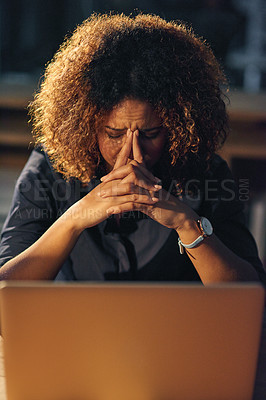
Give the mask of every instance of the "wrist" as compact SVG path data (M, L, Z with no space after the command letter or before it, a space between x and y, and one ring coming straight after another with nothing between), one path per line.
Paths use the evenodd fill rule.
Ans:
M60 218L64 223L65 227L75 235L79 236L86 227L84 218L82 218L81 211L79 207L77 207L77 203L76 203L70 207Z
M181 255L184 253L184 248L189 249L196 247L206 238L213 234L213 228L211 222L205 217L201 217L194 220L188 220L177 232L179 236L178 241Z
M200 231L198 226L197 221L200 217L196 215L196 217L191 217L183 221L182 225L179 226L176 230L177 233L182 242L186 243L190 243L196 239L200 234Z

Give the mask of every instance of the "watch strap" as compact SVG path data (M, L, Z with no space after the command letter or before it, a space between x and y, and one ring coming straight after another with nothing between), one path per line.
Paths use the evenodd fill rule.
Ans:
M178 242L180 253L180 254L184 254L184 248L190 249L195 247L201 242L204 240L204 235L200 235L198 238L191 243L190 244L186 244L182 243L181 239L179 238L178 237Z

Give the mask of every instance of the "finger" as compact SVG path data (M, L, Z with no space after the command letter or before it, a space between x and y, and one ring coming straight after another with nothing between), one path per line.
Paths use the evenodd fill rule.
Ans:
M128 175L129 169L129 164L127 164L120 167L115 169L115 168L108 174L104 176L102 176L100 180L105 183L115 179L122 179L126 176Z
M127 202L129 203L125 203L118 206L114 206L109 208L106 212L108 216L115 214L121 214L125 212L136 211L140 211L148 215L149 212L150 214L154 206L140 203Z
M160 200L159 199L154 197L152 198L151 199L150 195L134 194L129 194L122 196L118 196L114 197L112 201L113 201L114 205L120 206L121 204L128 203L132 202L133 203L138 203L151 205L156 203Z
M133 161L126 165L122 166L118 169L113 170L108 174L102 177L101 180L102 182L106 183L112 180L117 179L122 179L126 178L129 174L133 173L137 174L138 169L139 170L143 176L143 177L139 179L145 180L152 185L155 185L155 189L160 189L162 185L158 184L161 180L158 178L154 177L152 173L146 169L143 165L140 165L137 161L133 160ZM133 183L135 183L135 181L133 178ZM140 173L138 176L141 177Z
M114 169L120 168L119 167L127 164L128 160L132 147L132 140L133 134L131 130L129 129L128 128L126 141L118 154L113 170Z
M155 180L157 184L158 183L162 181L158 178L153 176L148 170L145 163L144 158L140 144L139 139L139 131L137 130L133 132L133 139L132 143L133 155L133 159L137 161L139 164L140 168L141 168L144 175L148 178L152 180Z
M136 185L131 182L123 183L120 182L119 184L112 185L108 187L106 184L103 188L103 189L98 192L98 196L104 198L106 198L116 196L123 196L127 194L141 194L149 196L151 198L154 192L155 191L150 191L142 187Z
M121 180L121 184L130 183L130 182L137 186L150 191L157 191L161 189L163 187L162 186L150 181L143 175L139 172L138 171L128 175L123 179Z
M131 164L136 166L148 180L157 184L159 184L161 183L161 179L158 178L153 175L145 166L145 164L139 164L136 160L132 160L134 161L131 161Z
M113 171L107 175L101 178L101 181L105 183L115 180L119 180L120 179L122 183L131 182L136 185L142 187L146 189L155 191L160 190L163 186L156 184L157 180L156 180L151 173L152 181L151 181L144 175L141 172L138 165L132 164L138 162L134 161Z
M133 159L137 161L138 163L143 165L145 166L144 158L142 153L139 141L139 131L137 130L133 132L133 140L132 144L133 154Z

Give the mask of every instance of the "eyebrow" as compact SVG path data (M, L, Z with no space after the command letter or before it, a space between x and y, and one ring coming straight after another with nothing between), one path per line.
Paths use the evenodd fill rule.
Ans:
M140 130L142 132L148 132L158 129L162 128L162 125L156 127L145 129L137 129ZM106 126L104 127L114 131L121 132L126 130L129 128L124 128L120 129L116 128L113 128L109 126Z

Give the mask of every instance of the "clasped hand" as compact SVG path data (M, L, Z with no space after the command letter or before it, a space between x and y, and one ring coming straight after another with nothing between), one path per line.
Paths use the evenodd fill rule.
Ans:
M126 141L119 153L113 169L110 173L101 178L101 183L80 201L78 211L75 207L78 216L84 216L80 221L83 229L96 225L104 220L113 214L121 214L125 212L136 211L140 211L146 214L159 223L169 228L177 229L187 217L193 215L194 211L187 206L181 201L164 190L160 184L160 179L155 177L146 167L139 141L139 134L138 130L133 132L128 129ZM129 159L132 154L133 160Z

